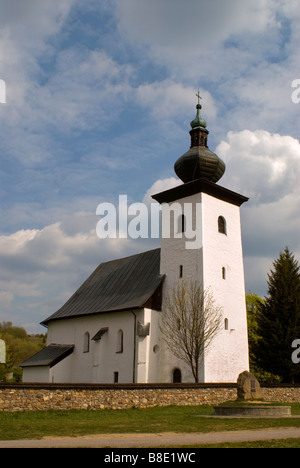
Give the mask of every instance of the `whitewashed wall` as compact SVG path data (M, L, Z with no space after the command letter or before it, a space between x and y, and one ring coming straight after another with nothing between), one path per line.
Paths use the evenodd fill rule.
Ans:
M57 375L54 379L55 382L65 382L84 383L88 382L97 383L114 383L114 372L118 372L118 381L121 383L132 383L134 370L134 336L135 316L130 311L105 314L101 314L93 316L68 319L50 322L48 332L48 344L52 343L61 344L75 344L74 353L53 368ZM99 330L107 326L109 329L98 342L91 340ZM118 334L119 330L123 330L123 353L118 352ZM84 352L84 336L87 331L90 335L90 347L89 352ZM134 311L137 318L143 324L143 310ZM135 363L135 374L137 377L137 370L138 354Z
M193 230L197 229L197 249L187 248L187 240L184 236L180 239L175 238L176 231L171 227L171 238L162 238L161 251L161 274L166 274L166 279L164 287L164 294L168 294L180 280L179 275L180 264L183 268L183 281L196 280L206 289L210 288L215 299L216 305L222 307L223 319L222 330L214 341L205 358L203 367L200 372L200 381L205 382L236 382L239 373L249 369L247 327L243 261L240 220L240 208L236 206L213 197L204 193L199 193L177 201L183 208L185 203L192 203L198 207L194 209ZM161 378L163 382L171 381L172 371L177 367L181 369L183 382L192 382L193 378L188 366L174 357L162 343ZM218 216L222 216L226 219L227 235L218 232ZM228 321L228 330L223 329L225 317ZM222 276L222 270L224 266L226 273L226 280Z
M199 244L197 249L187 248L186 242L191 240L185 238L184 234L179 238L178 228L180 225L180 221L177 213L175 216L175 223L171 215L170 238L161 238L161 260L160 273L166 275L163 292L164 296L168 295L180 280L180 266L182 266L183 278L187 282L191 280L198 280L200 284L203 284L203 254L202 241L203 231L202 220L203 216L202 212L203 208L202 203L202 194L200 193L195 195L183 198L177 201L181 207L182 213L184 213L184 204L194 204L193 230L197 229L197 235ZM182 382L194 382L194 380L190 367L181 360L176 357L168 350L162 336L161 339L161 358L159 378L163 382L172 382L173 376L173 372L176 368L181 370L182 377ZM169 216L168 211L162 205L162 216ZM200 374L203 376L203 369ZM173 205L173 201L168 205Z
M203 254L204 288L211 288L217 305L222 308L223 318L228 320L228 331L223 327L222 331L216 338L205 359L205 382L236 382L239 374L249 368L247 324L243 259L240 217L240 209L241 208L203 193ZM226 235L218 232L218 217L223 216L226 221ZM223 266L225 270L225 279L223 279L222 272Z

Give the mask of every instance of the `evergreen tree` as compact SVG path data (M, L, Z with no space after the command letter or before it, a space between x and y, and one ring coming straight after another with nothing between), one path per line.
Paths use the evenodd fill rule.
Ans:
M268 275L268 295L259 307L259 313L257 319L257 329L258 339L255 345L255 354L257 365L265 371L280 376L281 380L285 382L289 382L300 381L300 367L293 363L291 357L293 340L300 338L300 280L299 267L298 263L287 247L283 252L280 253L279 257L273 264L274 268Z

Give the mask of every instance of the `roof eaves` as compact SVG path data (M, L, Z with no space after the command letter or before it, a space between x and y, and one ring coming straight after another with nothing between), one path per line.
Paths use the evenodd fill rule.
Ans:
M108 332L109 328L108 327L104 327L100 329L95 335L92 339L94 341L96 341L101 340L102 336L107 332Z
M63 345L51 344L44 348L35 354L21 364L20 363L20 367L38 367L38 366L42 367L49 366L50 368L54 366L67 357L73 352L75 345Z

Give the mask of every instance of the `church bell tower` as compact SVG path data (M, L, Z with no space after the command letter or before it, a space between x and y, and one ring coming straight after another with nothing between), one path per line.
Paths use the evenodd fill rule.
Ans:
M205 354L200 375L200 382L236 382L239 374L249 368L247 324L240 214L240 206L249 199L217 184L225 172L225 163L208 148L208 134L207 125L201 114L200 97L198 93L198 101L196 117L191 123L190 137L191 141L190 149L175 162L174 171L183 183L174 188L152 196L162 206L162 229L160 274L165 275L164 294L168 294L181 280L199 282L204 290L210 289L217 306L222 309L222 328ZM193 377L188 366L170 353L165 346L161 354L160 381L172 382L179 378L183 382L193 382Z

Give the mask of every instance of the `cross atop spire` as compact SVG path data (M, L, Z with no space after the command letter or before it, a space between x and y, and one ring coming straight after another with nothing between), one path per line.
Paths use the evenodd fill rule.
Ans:
M196 95L196 96L198 99L198 106L200 103L200 101L202 98L200 94L200 91L199 90L197 94Z
M191 123L191 127L194 128L201 128L205 130L207 125L204 119L202 119L200 112L202 108L200 101L202 98L200 94L200 93L199 89L197 93L196 92L196 96L198 99L198 103L196 107L197 111L197 113L196 117ZM207 131L206 129L206 133L208 133Z

